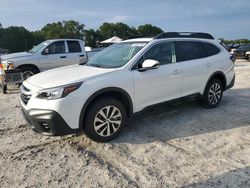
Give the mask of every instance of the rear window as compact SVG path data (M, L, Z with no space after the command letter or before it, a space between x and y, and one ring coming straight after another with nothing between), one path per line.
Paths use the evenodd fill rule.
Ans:
M69 52L70 53L74 53L81 52L81 48L80 45L78 41L67 41Z
M206 51L209 57L210 56L215 55L219 53L220 51L220 49L214 45L209 43L201 42L203 43L201 43L203 47Z
M177 62L184 61L193 60L201 58L208 56L207 55L206 51L202 48L200 42L184 41L177 41L175 42L176 60Z

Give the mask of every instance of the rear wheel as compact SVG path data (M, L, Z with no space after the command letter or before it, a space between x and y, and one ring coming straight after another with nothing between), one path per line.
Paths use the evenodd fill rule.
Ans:
M222 82L218 79L215 79L215 78L211 80L207 85L202 98L203 105L207 108L213 108L217 107L220 103L223 95L223 86Z
M91 105L86 114L85 119L83 130L87 136L95 141L100 142L105 142L112 139L118 135L125 123L127 115L126 110L123 104L118 100L114 98L110 97L104 97L99 99Z

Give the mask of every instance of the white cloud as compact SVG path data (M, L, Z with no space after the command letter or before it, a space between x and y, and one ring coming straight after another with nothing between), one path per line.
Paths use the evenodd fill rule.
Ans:
M118 22L125 22L129 20L129 16L125 16L119 15L121 16L115 16L110 19L106 20L109 22L117 23Z

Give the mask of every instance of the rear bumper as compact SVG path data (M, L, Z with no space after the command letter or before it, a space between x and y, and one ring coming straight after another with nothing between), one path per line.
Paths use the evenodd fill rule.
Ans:
M229 85L228 84L225 88L225 90L227 90L233 87L235 82L235 74L232 80Z
M22 107L22 113L27 123L32 130L36 132L44 135L53 136L58 136L67 135L80 132L82 131L79 129L74 129L70 128L63 118L62 118L60 114L55 111L51 110L46 110L34 109L26 110Z

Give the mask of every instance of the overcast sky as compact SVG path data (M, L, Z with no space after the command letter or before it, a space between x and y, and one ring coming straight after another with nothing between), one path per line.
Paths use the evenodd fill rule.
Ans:
M250 0L161 0L0 0L0 21L5 28L12 25L23 26L30 30L38 30L48 23L71 19L76 20L86 25L86 28L92 28L96 29L104 22L123 22L131 26L136 26L148 23L160 27L166 31L198 31L209 32L218 38L223 37L227 39L246 38L250 38Z

